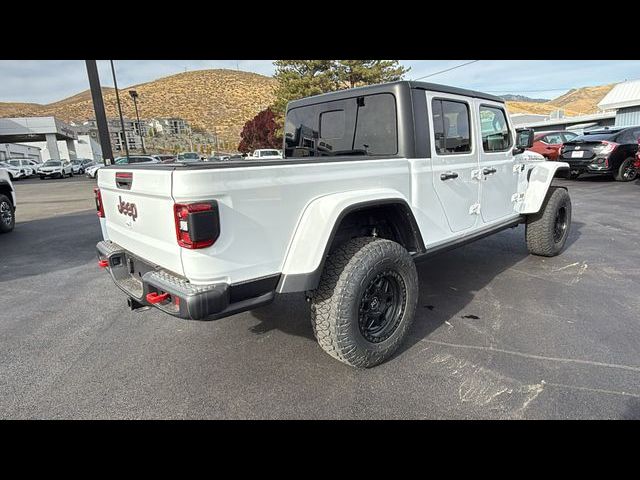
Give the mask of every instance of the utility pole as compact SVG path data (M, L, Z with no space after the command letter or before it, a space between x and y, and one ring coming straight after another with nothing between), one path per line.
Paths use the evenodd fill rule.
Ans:
M103 163L107 164L107 158L110 163L113 159L113 155L107 121L104 106L99 77L96 60L85 60L92 98L98 131L99 138L103 159Z
M113 60L110 60L111 67L115 90L117 103L120 119L123 137L125 148L127 163L129 162L129 156L128 143L126 135L123 117L119 96L114 65Z
M137 99L139 95L138 94L136 90L129 90L129 93L134 102L134 106L136 114L140 136L142 146L143 154L146 155L146 150L144 142L144 137L142 127L140 120L137 104Z

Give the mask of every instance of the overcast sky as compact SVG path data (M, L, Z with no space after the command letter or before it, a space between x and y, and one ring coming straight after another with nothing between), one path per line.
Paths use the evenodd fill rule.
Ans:
M558 60L544 61L481 60L423 80L499 94L511 93L524 95L535 98L554 98L573 88L610 83L640 78L640 61L562 61ZM0 102L23 102L50 103L80 92L89 88L84 60L8 61L0 61ZM262 60L167 60L115 61L118 84L122 88L189 70L216 68L238 69L268 75L275 73L272 61ZM414 79L466 63L472 60L429 60L425 61L401 60L402 65L412 67L406 79ZM113 86L109 61L98 61L102 86Z

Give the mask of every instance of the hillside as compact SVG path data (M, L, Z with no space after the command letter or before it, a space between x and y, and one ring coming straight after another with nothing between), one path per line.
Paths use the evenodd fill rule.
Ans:
M523 113L548 114L557 109L563 109L566 116L594 113L598 111L597 105L616 84L609 84L600 86L584 87L576 89L572 89L568 92L556 98L543 103L533 102L506 101L509 112L514 113Z
M135 119L135 112L133 102L126 91L133 88L139 92L138 106L141 118L168 117L176 116L186 119L194 128L211 132L216 131L221 139L237 144L240 139L240 133L245 123L273 102L276 81L272 78L249 72L219 69L186 72L142 84L120 88L120 99L124 116ZM0 103L0 117L15 116L32 116L53 115L65 121L82 121L94 116L93 106L89 90L47 105L8 103ZM103 96L108 118L118 116L115 92L113 88L103 88Z
M548 99L541 99L531 98L523 95L509 94L499 95L502 99L508 101L521 102L544 103L548 101Z

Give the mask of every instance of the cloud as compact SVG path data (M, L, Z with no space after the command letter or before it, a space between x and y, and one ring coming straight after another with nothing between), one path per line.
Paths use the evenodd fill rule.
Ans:
M570 88L611 83L640 77L640 61L617 61L596 60L592 61L562 60L481 60L475 63L424 79L429 82L440 83L495 93L520 93L531 97L548 98L557 97ZM0 61L0 101L48 103L54 102L89 88L84 60L7 61ZM115 64L119 88L154 80L160 77L192 70L215 68L239 69L272 76L275 70L270 60L115 60ZM403 64L412 68L406 78L413 79L459 65L470 60L401 60ZM109 61L98 61L102 86L113 86Z

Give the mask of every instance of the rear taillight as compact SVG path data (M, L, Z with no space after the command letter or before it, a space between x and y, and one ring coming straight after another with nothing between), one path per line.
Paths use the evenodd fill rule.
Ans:
M594 153L597 155L607 155L614 151L617 148L618 144L614 142L602 141L601 144L593 148Z
M208 202L186 204L174 204L174 212L177 240L179 245L185 248L192 249L198 249L212 246L220 234L220 228L218 206L216 201Z
M101 194L100 189L97 187L94 188L94 193L97 212L98 217L102 218L106 217L105 216Z

